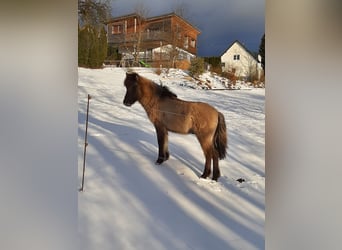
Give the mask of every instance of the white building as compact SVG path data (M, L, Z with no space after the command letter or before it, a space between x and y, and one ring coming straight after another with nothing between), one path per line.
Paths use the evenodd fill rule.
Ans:
M261 63L257 61L257 60L240 42L236 40L229 46L221 56L221 63L223 72L235 72L235 75L238 77L244 78L248 80L257 78L259 80L263 70L262 69Z

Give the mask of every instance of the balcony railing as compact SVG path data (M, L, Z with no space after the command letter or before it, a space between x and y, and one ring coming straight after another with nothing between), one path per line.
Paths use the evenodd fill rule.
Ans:
M154 41L165 41L169 43L171 43L172 38L172 34L168 32L156 31L146 31L141 34L141 41L145 42ZM128 42L126 43L135 42L138 40L139 33L121 33L119 34L109 34L108 37L108 42L111 43L121 43Z
M169 32L155 31L146 31L141 34L141 47L152 48L160 47L160 43L161 41L163 46L169 44L173 44L174 40L173 34ZM118 34L108 34L108 43L119 45L120 47L123 46L134 47L138 40L139 33L122 33ZM185 44L184 41L177 39L177 43L176 46L181 48L193 54L197 54L197 49L194 47L188 45L190 44Z

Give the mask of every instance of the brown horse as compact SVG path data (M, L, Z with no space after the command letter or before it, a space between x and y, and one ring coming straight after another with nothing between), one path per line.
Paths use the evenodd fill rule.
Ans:
M201 178L206 178L210 175L211 169L211 160L213 160L213 174L212 179L217 181L220 176L219 164L218 161L226 157L227 141L227 136L225 120L223 114L219 112L213 107L208 104L200 102L190 102L181 100L165 86L161 86L133 72L134 73L126 73L126 79L123 81L126 88L126 94L123 101L124 105L130 106L137 101L142 105L146 112L148 117L155 127L159 149L158 158L155 164L160 164L169 158L168 141L168 131L183 134L195 134L200 144L205 156L205 167Z

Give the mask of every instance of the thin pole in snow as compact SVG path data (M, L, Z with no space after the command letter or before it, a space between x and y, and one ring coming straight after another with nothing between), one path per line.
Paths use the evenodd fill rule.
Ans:
M85 139L84 149L83 166L82 182L81 189L80 187L79 191L83 191L84 187L84 182L85 168L86 152L86 148L88 145L87 138L88 122L89 106L89 102L91 98L92 97L88 94L87 110L86 121Z

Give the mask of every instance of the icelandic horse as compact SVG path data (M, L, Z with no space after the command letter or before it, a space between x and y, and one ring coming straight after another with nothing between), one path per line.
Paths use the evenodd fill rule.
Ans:
M206 103L200 102L191 102L178 99L176 94L172 92L165 86L159 85L148 79L141 76L134 72L127 73L123 84L126 88L126 93L123 102L124 105L129 106L133 105L137 100L145 110L149 119L153 124L156 130L158 145L159 149L158 158L155 164L160 164L169 159L168 140L168 131L183 134L194 134L197 138L205 155L205 164L203 174L199 177L206 178L211 174L211 159L213 162L213 172L212 179L217 181L220 176L219 159L223 159L226 157L227 143L227 135L225 119L223 114L219 112L213 107Z

